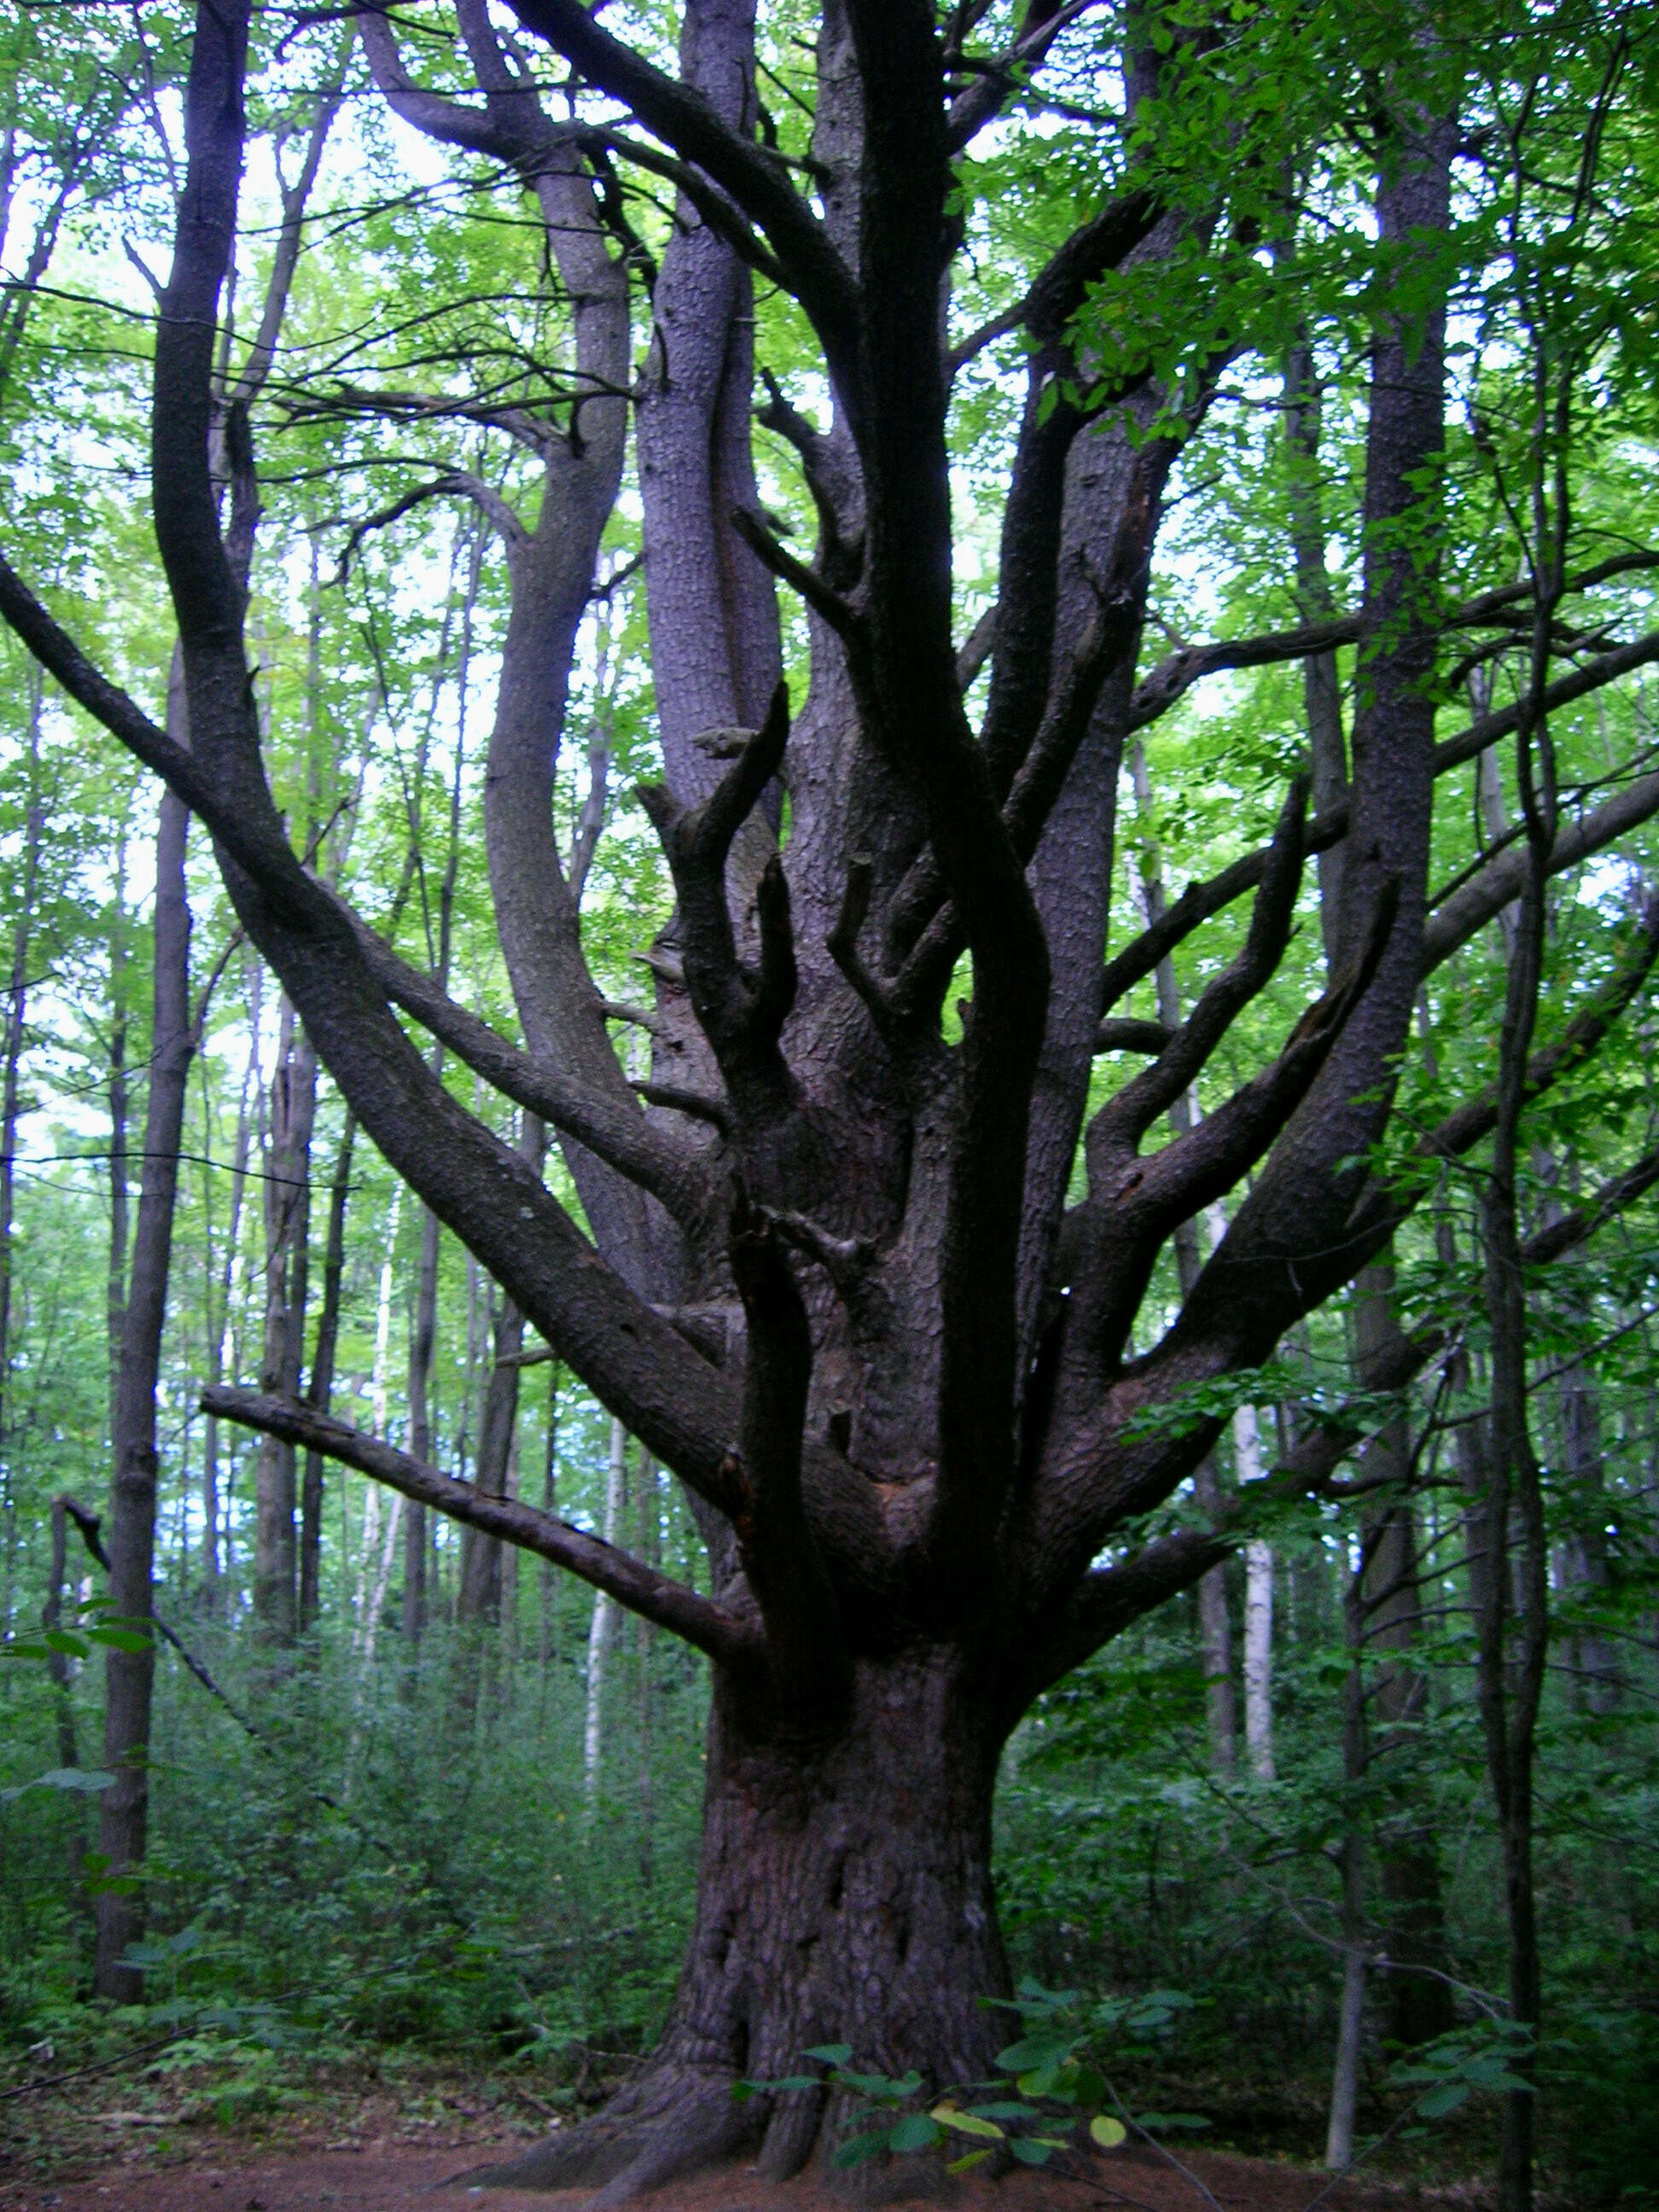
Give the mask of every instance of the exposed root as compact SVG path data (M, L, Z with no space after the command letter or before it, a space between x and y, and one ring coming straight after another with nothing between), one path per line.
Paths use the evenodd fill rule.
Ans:
M604 2110L574 2127L557 2131L518 2158L452 2176L450 2185L544 2191L597 2186L595 2212L625 2203L650 2189L713 2165L754 2145L760 2130L757 2107L733 2100L731 2078L673 2071L653 2074L623 2092Z

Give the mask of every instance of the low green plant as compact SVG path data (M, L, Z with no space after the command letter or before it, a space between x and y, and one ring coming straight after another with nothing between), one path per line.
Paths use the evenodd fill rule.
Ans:
M1197 2115L1113 2112L1104 2108L1117 2100L1088 2052L1107 2036L1164 2034L1193 2001L1179 1991L1159 1990L1133 1998L1106 1998L1085 2005L1076 1991L1052 1992L1026 1978L1016 1999L981 2001L1019 2014L1026 2033L1000 2053L995 2064L1012 2080L1013 2097L1005 2083L980 2084L922 2106L922 2077L914 2070L898 2077L852 2069L852 2046L842 2044L813 2046L801 2054L826 2070L736 2084L734 2097L830 2091L847 2098L873 2120L836 2146L831 2162L843 2170L883 2154L907 2155L942 2149L965 2137L970 2146L946 2162L948 2172L964 2172L1001 2149L1019 2163L1038 2167L1072 2145L1079 2128L1100 2148L1116 2148L1130 2135L1208 2125ZM981 2101L963 2101L977 2090Z

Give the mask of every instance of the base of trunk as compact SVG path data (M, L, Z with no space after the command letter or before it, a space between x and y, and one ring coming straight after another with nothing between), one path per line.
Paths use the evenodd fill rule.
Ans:
M875 2109L823 2089L734 2099L734 2085L812 2071L802 2052L823 2044L850 2046L852 2069L895 2078L917 2070L926 2099L987 2081L1008 2028L983 2001L1006 1994L1007 1978L990 1881L991 1802L1000 1745L988 1735L956 1652L932 1650L857 1668L847 1721L831 1742L802 1746L757 1730L718 1680L709 1736L705 1822L693 1939L663 2039L647 2069L602 2112L511 2161L456 2178L471 2186L552 2190L598 2185L604 2207L746 2151L768 2179L785 2180L844 2136L881 2123ZM924 2188L937 2162L906 2157L889 2175L881 2159L850 2170L848 2192L867 2203Z

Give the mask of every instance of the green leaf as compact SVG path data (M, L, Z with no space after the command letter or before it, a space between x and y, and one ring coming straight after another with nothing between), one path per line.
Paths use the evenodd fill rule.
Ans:
M1150 2132L1173 2130L1204 2130L1209 2128L1211 2122L1204 2117L1188 2113L1166 2114L1153 2112L1137 2116L1136 2124Z
M1416 2111L1423 2118L1436 2118L1447 2115L1462 2105L1471 2094L1468 2085L1462 2081L1453 2081L1442 2084L1425 2092L1417 2103Z
M1021 2120L1036 2121L1042 2117L1036 2108L1027 2103L1010 2100L976 2104L968 2109L979 2118L994 2120Z
M988 2148L981 2148L966 2153L946 2163L945 2171L953 2176L969 2171L987 2160L992 2154Z
M1127 2131L1124 2124L1114 2117L1098 2112L1090 2122L1089 2133L1095 2143L1104 2149L1118 2147L1127 2140Z
M852 2057L852 2046L844 2043L805 2048L801 2055L805 2057L817 2060L834 2067L843 2067Z
M127 1652L142 1652L152 1649L153 1639L149 1634L137 1630L108 1626L97 1626L86 1632L91 1642Z
M1055 2063L1034 2069L1018 2076L1015 2086L1024 2096L1046 2097L1054 2094L1060 2069Z
M1074 2033L1038 2033L1028 2036L1005 2048L998 2056L995 2063L1006 2071L1018 2073L1045 2066L1056 2066L1069 2057L1077 2039Z
M888 2146L889 2130L884 2129L851 2137L836 2146L830 2160L836 2167L845 2170L881 2154Z
M51 1651L81 1658L88 1656L89 1647L86 1638L74 1632L55 1628L44 1631L41 1640Z
M1037 2137L1015 2137L1009 2140L1009 2149L1019 2162L1034 2166L1044 2166L1048 2163L1054 2148L1058 2147Z
M1001 2140L1005 2130L981 2112L965 2112L947 2104L940 2104L933 2109L932 2118L942 2126L971 2136Z
M943 2130L932 2116L926 2112L915 2112L903 2116L890 2131L889 2147L894 2153L908 2154L933 2148L943 2140Z

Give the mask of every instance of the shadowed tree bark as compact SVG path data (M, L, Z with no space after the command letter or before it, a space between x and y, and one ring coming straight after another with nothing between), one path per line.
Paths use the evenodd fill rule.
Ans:
M1101 281L1254 249L1255 218L1164 204L1156 167L1129 164L1009 310L1030 376L1002 518L1000 595L985 640L952 632L948 276L964 241L955 161L1078 20L1079 10L1029 0L1012 46L963 57L922 0L831 0L819 12L810 162L793 165L754 136L754 16L749 0L688 0L678 75L617 38L580 0L517 0L511 39L480 0L455 11L477 97L426 90L390 13L365 4L357 19L376 81L398 113L532 194L568 301L554 397L493 412L537 459L533 521L481 479L450 471L428 489L471 501L501 544L511 598L485 787L490 896L523 1045L397 956L296 855L270 798L250 703L238 581L221 535L209 465L212 347L231 261L242 149L247 0L199 9L187 101L191 168L157 332L151 460L157 538L184 644L194 753L184 754L80 653L8 566L0 607L59 680L203 817L240 916L367 1135L518 1312L686 1490L710 1558L708 1595L508 1495L453 1481L289 1397L210 1389L204 1405L359 1468L483 1537L517 1544L708 1654L714 1671L699 1898L689 1956L655 2058L606 2112L480 2178L550 2185L598 2179L614 2202L739 2146L785 2176L811 2156L830 2113L814 2091L736 2102L738 2077L792 2072L805 2045L832 2039L896 2075L914 2066L932 2087L983 2079L1003 2038L981 2000L1006 1985L989 1861L1000 1749L1034 1697L1152 1607L1194 1585L1237 1541L1227 1500L1212 1525L1142 1537L1212 1450L1224 1418L1148 1419L1273 1347L1379 1253L1413 1202L1369 1169L1425 973L1516 896L1499 854L1428 921L1426 868L1435 775L1517 726L1505 709L1436 749L1431 680L1443 629L1495 619L1438 603L1443 294L1455 88L1378 94L1376 222L1384 247L1421 262L1410 307L1380 297L1371 337L1362 606L1281 638L1183 651L1136 681L1147 582L1170 469L1200 428L1232 342L1220 339L1187 388L1158 387L1144 364L1109 369L1079 321ZM617 177L647 175L678 196L636 401L652 652L664 779L640 792L661 842L677 911L651 966L659 984L647 1081L632 1084L607 1031L552 817L556 744L628 428L629 285L644 270ZM1358 647L1358 707L1347 787L1309 823L1305 780L1292 784L1270 844L1150 920L1108 962L1115 798L1124 744L1206 670ZM1149 1142L1279 968L1310 854L1343 846L1341 924L1327 988L1250 1080L1202 1120ZM809 559L757 510L748 455L757 277L793 301L817 349L822 419L768 380L763 418L793 453L818 521ZM1239 950L1178 1020L1126 1024L1126 990L1231 898L1255 893ZM523 1156L447 1091L402 1019L540 1118L563 1148L586 1233ZM1135 127L1223 61L1218 38L1150 39L1131 10L1120 59ZM1179 1316L1136 1351L1130 1340L1161 1249L1251 1176L1208 1263L1184 1280ZM1576 1066L1638 988L1659 943L1658 908L1637 951L1561 1037L1507 1083L1510 1102ZM1564 827L1534 865L1567 866L1659 805L1659 777ZM778 683L780 583L805 610L811 684L798 702ZM1499 1114L1488 1092L1419 1140L1428 1162L1489 1137ZM1133 1044L1147 1065L1091 1109L1094 1055ZM1610 646L1562 686L1610 681L1659 645ZM533 70L550 52L584 88L556 121ZM1267 1482L1318 1489L1329 1462Z

